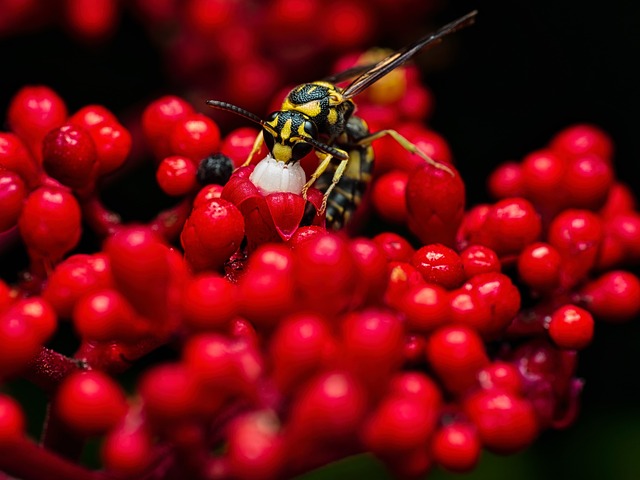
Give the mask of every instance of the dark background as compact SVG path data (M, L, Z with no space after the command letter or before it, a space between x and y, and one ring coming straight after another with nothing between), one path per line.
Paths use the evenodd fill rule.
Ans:
M442 47L447 54L434 52L417 59L438 103L430 126L448 139L469 193L470 204L486 200L484 179L495 165L506 160L519 160L530 151L544 146L557 131L575 122L595 123L610 134L615 144L615 167L618 175L640 195L640 181L635 169L640 156L638 112L640 108L638 64L640 60L640 3L627 0L591 1L563 0L499 0L480 2L449 2L425 20L425 32L475 8L479 10L477 25L458 33ZM486 454L479 470L468 478L640 478L640 394L638 348L640 333L638 321L618 326L598 324L594 344L581 353L579 373L586 378L582 416L568 431L544 433L534 447L521 455L498 459ZM159 54L135 20L125 14L118 31L107 45L84 47L55 27L0 39L0 110L3 116L11 96L24 84L35 83L51 85L67 102L71 111L90 103L102 103L120 116L135 110L163 92L180 93L181 85L169 82ZM355 467L360 473L376 466L351 462L333 473L334 477L350 478ZM389 36L387 46L399 47L406 43L401 25L397 25L398 36ZM438 473L433 478L450 478Z

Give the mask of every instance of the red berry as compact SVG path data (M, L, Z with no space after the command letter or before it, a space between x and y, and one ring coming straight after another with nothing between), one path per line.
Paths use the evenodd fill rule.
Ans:
M407 172L399 170L393 170L380 176L374 183L372 189L371 197L375 210L382 219L393 224L405 224L407 219L406 190L409 175Z
M408 225L411 231L420 239L423 244L440 243L449 246L454 246L457 231L463 219L465 200L465 187L459 174L452 166L448 166L449 171L437 168L430 164L426 164L411 173L406 188L408 217Z
M117 290L99 290L85 295L77 302L73 311L73 321L76 330L82 339L97 341L118 341L125 342L139 340L149 333L148 328L142 320L138 319L136 313L128 301Z
M527 199L515 197L502 200L494 204L489 211L484 226L486 238L486 246L491 247L499 256L518 253L527 245L538 239L542 230L541 219L531 203Z
M53 334L56 330L57 326L57 319L56 314L51 305L41 297L34 296L32 297L20 299L11 306L6 314L10 317L13 316L18 316L25 320L29 329L36 335L40 343L45 343Z
M378 392L385 387L390 374L400 367L402 360L402 349L404 338L404 330L402 322L398 316L386 311L370 309L359 312L353 312L346 315L342 322L341 334L344 360L357 377L361 381L374 392Z
M441 467L449 471L459 473L463 473L471 471L477 465L480 455L482 446L475 427L467 423L459 422L454 422L444 426L437 430L433 438L431 446L434 460Z
M97 125L88 127L88 130L93 139L96 146L98 163L98 175L104 175L113 172L123 165L127 159L131 150L132 144L132 139L131 134L126 128L116 121L106 121Z
M130 476L141 475L148 466L152 458L153 445L149 434L143 427L133 428L125 421L122 426L112 429L105 437L101 449L101 458L106 468L110 471L123 476Z
M69 123L79 126L88 130L95 126L105 123L112 123L117 122L116 116L107 108L101 105L88 105L81 108L72 115L68 120Z
M635 318L640 312L640 279L635 275L629 272L618 270L606 273L585 285L580 292L580 296L583 300L585 308L598 318L609 322L623 322Z
M248 263L245 275L241 279L239 283L240 299L240 312L257 326L270 329L274 327L283 316L293 312L297 305L294 274L294 257L291 251L283 245L275 245L265 244L254 251Z
M47 187L42 187L33 191L26 199L18 222L21 235L27 246L35 253L43 257L58 259L75 247L80 238L81 232L81 212L77 201L70 193L59 188Z
M354 439L355 435L363 421L367 407L367 400L362 388L353 376L343 371L330 371L316 376L309 380L305 387L297 396L290 416L291 438L303 442L311 443L315 445L328 443L334 445Z
M66 0L66 20L71 30L77 35L85 40L100 40L112 33L116 26L118 18L119 3L115 0Z
M219 269L239 247L244 235L244 220L242 215L235 205L221 198L217 198L196 207L192 211L190 216L184 226L181 235L181 243L185 251L185 257L194 270L198 271Z
M21 405L8 395L0 394L0 448L10 445L19 439L23 437L25 428L25 420Z
M425 445L435 429L439 412L427 404L422 403L416 396L406 396L394 395L382 401L367 421L363 429L362 437L366 448L375 455L383 458L416 449Z
M244 164L248 157L252 149L259 131L251 127L241 127L230 132L222 141L220 148L221 152L231 158L234 166L238 167ZM256 163L266 157L267 153L266 145L263 143L258 153L254 156L253 163Z
M494 199L501 199L521 196L525 193L523 184L525 180L523 178L522 168L520 164L516 162L507 162L498 166L491 174L488 181L488 188L489 192Z
M411 286L416 285L424 284L425 282L419 271L408 263L404 262L390 262L388 266L388 283L384 298L386 304L397 307L401 301L401 297Z
M409 262L415 251L409 242L403 237L393 232L384 232L375 236L373 239L382 249L386 255L387 261L394 261Z
M605 219L608 219L622 213L630 213L634 211L636 206L636 199L633 193L627 185L615 180L611 187L606 201L599 212L600 216Z
M0 350L0 379L16 374L26 367L29 362L33 359L40 350L44 341L42 329L38 325L34 325L30 318L17 309L10 308L7 312L0 316L0 344L2 347Z
M299 290L299 302L306 308L312 308L323 314L334 315L344 310L352 301L358 279L354 261L348 242L337 235L328 233L315 236L297 246L294 253L295 257L294 281ZM331 297L331 301L326 300Z
M272 411L264 410L245 414L233 420L227 429L226 457L229 462L229 467L234 478L240 478L249 480L272 479L279 478L281 470L286 464L286 454L280 430L280 424L277 417Z
M189 281L186 286L182 298L182 319L186 326L197 331L204 330L227 331L239 310L238 288L224 278L214 274L200 274Z
M479 274L493 272L501 272L501 263L496 253L491 249L482 245L472 245L460 252L460 257L462 261L464 272L467 279Z
M358 45L364 44L372 33L373 24L372 13L366 8L366 4L362 4L353 0L348 1L334 2L329 7L336 13L329 20L326 26L326 30L322 30L325 40L330 42L335 48L342 49L352 48Z
M386 289L388 281L387 268L387 262L383 250L372 240L365 238L354 238L349 243L350 248L357 272L358 279L356 292L354 295L354 307L359 304L366 305L373 305L382 303L384 293Z
M456 393L462 393L477 385L477 374L479 370L486 366L489 362L482 340L474 330L464 326L443 326L432 333L427 342L426 354L430 365L449 391Z
M332 347L335 348L334 341L325 319L314 314L296 314L283 319L271 339L269 349L274 379L279 387L285 392L289 392L294 388L304 383L306 379L319 372L331 354Z
M565 193L560 187L565 175L566 163L564 159L553 151L548 149L543 149L532 152L523 158L521 166L524 191L526 197L537 205L541 205L546 209L556 209L565 205L566 199Z
M55 404L56 411L60 417L67 425L80 434L89 436L104 433L115 426L125 415L127 408L125 396L118 384L107 375L98 371L87 371L72 374L63 381L56 395Z
M156 158L161 159L172 153L169 145L170 135L176 122L184 119L193 114L193 107L187 102L181 98L176 96L169 95L157 99L149 104L145 109L142 116L142 128L146 138L149 143Z
M27 86L19 90L12 99L7 112L7 118L10 128L32 149L32 153L40 159L40 142L49 131L63 124L67 117L67 110L64 101L51 88L44 86Z
M613 144L612 140L608 134L598 127L588 124L577 124L568 127L558 132L550 142L550 147L555 151L562 155L570 158L588 154L594 154L609 162L613 159Z
M602 207L607 199L609 191L614 181L614 175L610 165L607 161L600 157L595 155L585 155L569 160L562 183L560 187L568 199L569 206L576 208L584 208L596 210Z
M223 186L215 184L211 184L203 187L200 190L193 201L192 208L195 208L207 203L213 199L221 198Z
M97 171L97 151L91 135L83 128L68 123L51 131L45 136L42 146L43 166L47 173L62 184L75 189L90 188Z
M0 132L0 169L5 169L17 173L27 185L33 188L39 181L39 175L36 163L34 159L29 152L19 137L11 133L5 132Z
M532 289L539 292L549 292L556 288L560 283L561 262L562 260L560 255L554 247L544 242L537 242L527 246L520 252L517 262L518 276Z
M530 445L538 434L538 425L534 409L529 402L510 392L499 390L480 390L466 399L465 404L465 411L477 428L480 439L484 447L495 453L504 454L512 454L522 450Z
M220 130L216 123L211 119L203 114L195 113L188 115L184 118L177 120L170 133L169 141L171 150L174 155L182 155L188 157L198 163L201 159L218 150L220 142Z
M465 278L464 270L462 261L458 254L452 249L440 244L433 244L424 246L416 251L411 260L411 264L420 272L426 282L436 284L448 289L456 288L461 285Z
M448 322L450 318L449 305L449 293L443 288L435 284L426 284L411 286L401 297L396 307L406 316L407 328L411 332L427 333Z
M554 311L552 314L548 324L549 334L554 343L562 348L571 349L581 349L587 346L592 340L594 331L594 322L593 318L589 312L573 305L565 305Z
M5 170L0 170L0 233L8 230L16 225L22 209L23 203L27 193L25 185L19 175L11 171Z
M113 283L110 270L109 259L102 253L92 255L80 254L72 255L57 265L49 277L42 296L52 305L58 315L63 318L70 318L74 306L81 297L93 291L111 287Z
M196 173L197 170L194 164L189 158L182 156L170 156L161 161L156 172L156 179L161 189L170 196L183 196L194 190L197 186Z
M199 400L199 391L193 373L181 364L163 364L152 368L142 377L138 386L138 390L144 403L144 410L149 416L153 427L160 429L170 426L172 422L190 417L196 414L194 410Z
M640 214L636 212L627 212L618 214L609 219L605 224L605 231L618 242L623 252L625 259L635 263L640 259Z
M481 387L486 390L502 389L517 394L521 393L523 386L522 378L516 366L511 363L507 363L502 361L494 361L478 373L478 380Z

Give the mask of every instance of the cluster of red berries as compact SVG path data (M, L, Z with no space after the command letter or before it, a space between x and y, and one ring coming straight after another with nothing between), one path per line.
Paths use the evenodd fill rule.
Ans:
M247 126L228 131L183 98L167 95L147 104L136 130L125 128L105 106L89 105L70 115L64 102L50 87L26 86L12 98L6 118L10 132L0 133L0 250L8 252L17 245L28 251L30 267L13 282L0 281L0 379L5 387L21 377L41 388L52 398L41 447L26 435L23 408L9 393L0 394L0 471L26 480L43 478L88 479L285 479L352 454L371 452L399 478L419 478L435 466L459 473L474 469L483 449L507 455L523 450L545 429L567 427L576 417L582 380L576 377L577 353L592 341L596 321L625 322L640 316L640 279L627 269L640 261L640 217L633 192L614 176L612 140L593 125L573 125L558 133L544 148L495 169L487 184L496 203L466 206L465 187L444 137L426 127L433 99L411 67L396 70L358 97L358 112L374 130L392 127L447 169L427 165L388 137L375 142L375 170L369 192L346 231L326 231L321 214L304 226L305 202L299 194L280 192L262 195L248 178L255 165L239 168L251 150L258 131ZM178 203L147 222L126 223L100 201L103 178L118 171L138 143L155 160L157 184ZM231 10L204 8L217 1L186 1L191 34L220 39L239 5L228 1ZM290 30L320 4L283 1L270 3L275 18ZM127 393L118 376L159 348L170 351L163 363L146 367ZM69 323L80 346L70 357L52 349L49 341ZM101 440L101 466L93 470L78 460L86 440ZM173 17L180 2L136 2L161 22ZM89 232L100 240L98 248L82 250L80 240ZM338 71L366 59L349 56L337 62ZM307 200L318 209L323 194L311 188ZM307 173L315 167L313 154L302 161ZM372 233L371 225L386 225L386 230ZM361 4L341 1L342 9Z

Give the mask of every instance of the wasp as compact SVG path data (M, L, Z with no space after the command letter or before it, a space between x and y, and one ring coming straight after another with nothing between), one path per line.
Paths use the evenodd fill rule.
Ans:
M419 156L434 167L453 173L448 167L435 161L397 132L391 128L371 133L365 121L355 115L356 105L353 98L392 71L405 63L422 50L440 43L445 36L471 24L475 21L477 11L473 11L432 33L372 64L357 66L322 80L300 85L290 91L283 102L280 110L272 113L264 120L254 114L235 105L223 101L207 100L208 106L237 114L261 126L261 130L243 167L249 165L264 143L275 160L287 164L297 162L314 150L319 160L318 166L303 187L301 193L305 200L308 189L318 181L316 185L324 193L321 207L318 213L325 213L328 226L336 229L342 226L357 207L371 178L374 159L372 143L383 136L389 136L410 152ZM355 77L348 86L341 88L337 84Z

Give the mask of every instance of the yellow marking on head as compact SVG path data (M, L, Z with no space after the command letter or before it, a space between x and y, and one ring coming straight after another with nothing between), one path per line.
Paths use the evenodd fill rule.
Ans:
M292 156L292 150L291 146L279 144L280 143L275 143L273 147L272 153L275 159L282 162L287 163L289 162Z
M300 137L309 137L309 134L305 131L304 126L305 126L304 123L301 123L298 128L298 132L297 132Z
M292 125L292 121L293 120L289 119L284 123L282 130L280 132L280 137L285 140L289 139L291 137Z

